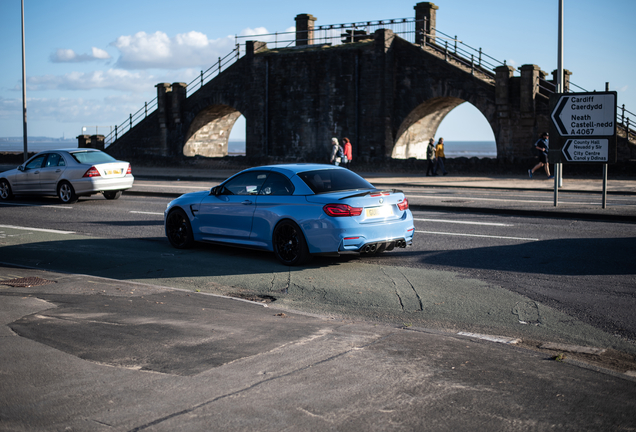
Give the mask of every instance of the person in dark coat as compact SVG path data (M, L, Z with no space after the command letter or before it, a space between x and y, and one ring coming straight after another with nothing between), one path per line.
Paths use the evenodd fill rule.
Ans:
M427 169L426 176L430 176L433 175L433 171L435 164L436 160L435 155L435 150L434 139L430 138L426 153L428 163L427 165Z

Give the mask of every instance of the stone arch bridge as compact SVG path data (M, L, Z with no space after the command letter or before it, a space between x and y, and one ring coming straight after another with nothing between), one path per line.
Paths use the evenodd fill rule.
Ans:
M529 146L541 132L549 129L549 96L555 89L555 79L546 80L547 74L535 65L521 65L520 76L514 76L515 69L504 64L489 69L449 50L435 32L437 5L419 2L415 7L415 42L408 41L389 29L381 28L371 33L349 30L342 35L345 42L336 45L319 43L314 39L314 17L306 14L296 16L296 47L270 49L265 42L249 41L245 44L245 55L186 98L185 83L157 84L157 109L109 145L106 150L116 157L132 161L144 158L186 160L195 156L220 157L227 155L228 138L235 121L243 114L246 121L246 156L265 161L326 162L331 137L349 137L354 144L354 159L369 161L385 158L425 158L426 145L446 115L459 104L469 102L479 110L491 126L496 142L498 159L505 161L527 158ZM619 148L618 160L636 158L636 152L628 139ZM567 90L570 72L566 71L564 85Z

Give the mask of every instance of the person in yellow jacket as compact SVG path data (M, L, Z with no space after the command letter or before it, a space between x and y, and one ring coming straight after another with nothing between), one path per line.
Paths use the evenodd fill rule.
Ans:
M440 137L437 144L435 148L435 152L436 162L435 167L433 171L433 176L437 175L438 168L441 168L443 175L447 175L448 173L445 168L444 140L444 139Z

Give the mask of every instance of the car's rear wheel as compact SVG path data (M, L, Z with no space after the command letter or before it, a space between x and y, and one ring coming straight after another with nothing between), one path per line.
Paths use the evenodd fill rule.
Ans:
M304 264L311 259L306 241L300 227L292 221L288 220L283 220L275 227L273 235L273 245L274 253L281 263L291 266Z
M168 215L166 221L166 234L172 246L179 249L184 249L192 247L194 243L194 239L190 222L184 211L180 209L174 209Z
M13 195L11 187L9 183L6 179L1 179L0 182L0 199L5 200L11 199Z
M61 182L58 187L58 197L64 204L69 204L77 202L78 198L75 192L73 187L70 183L66 182Z
M120 198L122 191L120 190L116 191L104 191L103 194L104 197L109 200L114 200Z

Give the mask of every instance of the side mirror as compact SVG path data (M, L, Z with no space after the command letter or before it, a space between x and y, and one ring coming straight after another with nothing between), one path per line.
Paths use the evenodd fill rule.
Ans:
M24 165L20 165L16 168L20 171L24 171L25 170L25 166Z
M220 191L220 187L218 186L214 186L216 187L211 188L210 193L210 195L214 195L216 196L218 195Z

